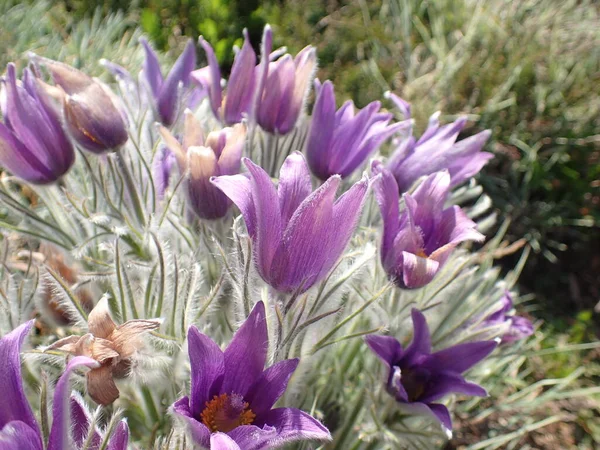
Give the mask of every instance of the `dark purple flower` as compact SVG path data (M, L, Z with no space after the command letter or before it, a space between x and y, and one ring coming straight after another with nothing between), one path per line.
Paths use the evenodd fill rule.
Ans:
M187 198L189 207L199 218L212 220L224 217L227 213L231 205L229 198L210 182L211 177L222 175L231 175L239 173L246 132L245 124L238 124L231 128L225 128L217 132L211 132L204 138L200 124L190 111L185 112L185 131L182 145L166 128L161 127L160 132L168 148L175 154L181 173L186 175Z
M448 394L455 393L473 396L487 396L486 391L479 385L466 381L462 374L490 354L497 345L495 341L472 342L453 346L431 354L431 342L429 329L424 315L418 309L412 309L412 319L414 332L412 341L405 350L396 338L389 336L372 335L365 338L366 342L371 349L387 366L389 370L386 386L387 390L408 413L430 415L440 422L448 431L452 429L450 413L444 405L436 402Z
M84 73L65 64L35 55L31 55L33 59L47 67L55 83L60 89L39 82L60 101L64 104L64 115L69 132L78 143L86 149L95 153L100 153L110 150L119 149L128 139L126 124L121 112L117 106L119 101L109 88L98 80L90 77Z
M52 411L53 419L47 445L43 445L41 431L25 395L22 382L20 358L20 349L24 339L33 326L33 321L29 321L5 336L0 341L0 357L3 363L0 367L0 387L3 393L0 399L0 448L6 450L60 450L81 448L87 437L91 420L79 396L69 396L69 375L77 368L83 367L96 368L99 364L92 359L82 356L73 358L56 384ZM128 439L128 428L125 422L121 421L110 438L107 450L126 450ZM103 437L96 431L93 435L92 443L97 442L97 446L86 447L92 450L97 450Z
M350 99L337 111L333 84L328 80L321 86L318 80L315 80L315 89L317 96L312 116L311 125L306 148L307 159L312 172L321 180L325 180L333 175L338 174L344 178L354 172L386 140L398 131L411 125L409 121L388 125L393 116L388 113L379 113L381 103L376 101L369 104L356 114L354 104Z
M173 152L165 145L161 144L158 149L152 164L152 171L154 183L157 190L158 196L159 199L163 199L170 182L171 169L176 161L176 158Z
M206 53L209 66L192 72L192 79L207 90L212 110L216 117L228 125L239 123L250 111L255 92L256 78L256 55L250 42L248 32L244 29L244 44L235 56L227 86L226 96L223 96L220 68L214 52L209 43L200 36L200 43Z
M254 261L260 275L269 285L281 292L304 292L327 275L341 256L356 227L368 189L368 182L366 178L356 183L345 193L335 201L335 195L341 180L340 176L333 176L313 192L309 170L303 154L293 153L285 161L281 169L278 187L274 186L268 174L261 168L248 159L243 160L250 174L214 178L212 182L228 196L240 209L253 242Z
M383 235L381 247L381 258L382 264L388 275L401 288L419 288L429 283L445 263L456 246L463 241L482 241L485 237L476 230L476 224L468 218L457 205L444 209L450 186L450 176L447 171L434 173L422 182L413 194L403 194L405 208L401 215L399 211L399 190L395 179L391 173L382 166L380 162L374 161L372 167L373 174L377 176L374 187L376 199L380 208L383 221Z
M295 58L288 54L268 63L268 67L264 71L259 65L259 84L257 94L257 101L255 113L257 122L265 131L281 135L286 134L293 130L302 111L310 86L310 82L317 65L315 48L307 46L297 54ZM263 47L267 50L262 56L264 60L270 53L270 29L266 29L264 40L268 40L267 45ZM266 64L265 60L260 64Z
M61 124L61 113L58 106L28 69L25 70L22 84L16 78L15 66L11 62L8 66L6 79L2 79L2 97L0 101L4 122L0 124L0 164L17 176L31 183L40 184L55 182L66 173L74 163L75 155L73 147Z
M482 327L503 326L507 327L505 332L501 337L501 344L511 343L515 341L523 339L533 334L534 331L532 322L526 318L509 314L513 308L513 300L510 292L506 291L500 300L502 304L501 308L487 317L481 324Z
M456 142L457 137L468 121L463 116L451 124L440 126L438 118L439 112L430 117L428 128L418 140L411 135L402 140L390 158L386 167L393 173L401 192L406 192L419 178L445 169L449 171L452 187L460 184L478 173L488 160L492 158L493 154L481 151L491 134L490 130L483 131L465 139ZM388 94L406 118L410 119L410 105L406 102L393 94Z
M175 414L185 424L188 434L194 443L208 449L232 449L257 450L277 447L297 440L331 440L329 431L313 417L297 409L289 408L272 408L285 391L290 378L298 365L298 359L281 361L264 370L268 347L267 327L264 304L259 302L236 333L224 353L216 343L192 325L188 332L188 349L191 366L191 396L181 398L172 407Z
M142 38L140 41L145 49L146 57L144 62L143 71L144 77L154 101L157 114L161 123L168 127L172 125L177 117L178 109L181 96L181 87L188 87L190 83L190 74L194 70L196 63L196 55L193 40L189 40L184 50L175 63L165 80L162 74L160 65L156 54L146 39Z

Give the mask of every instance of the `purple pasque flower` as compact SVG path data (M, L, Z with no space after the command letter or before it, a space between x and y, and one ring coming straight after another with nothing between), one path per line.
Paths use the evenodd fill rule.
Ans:
M2 91L0 102L4 123L0 123L0 164L18 177L35 184L44 184L56 181L70 169L75 159L74 149L61 123L61 113L54 101L46 92L40 83L32 74L29 69L25 70L22 83L16 79L15 65L10 63L7 68L7 77L2 79Z
M3 394L0 398L0 447L4 450L50 450L80 449L88 436L89 427L92 422L85 406L78 395L69 396L69 376L75 369L83 367L96 368L99 364L92 359L82 356L73 358L56 384L52 412L53 420L47 444L44 445L41 431L23 389L20 359L20 349L24 339L31 329L34 321L32 320L20 326L0 340L0 357L3 363L0 367L0 384ZM125 421L120 421L110 439L106 450L126 450L128 441L128 428ZM86 448L97 450L102 442L103 437L96 429L92 435L92 445Z
M388 125L393 116L389 113L379 113L381 102L375 101L356 113L353 101L349 99L337 112L333 84L328 80L322 85L316 78L315 89L317 95L312 117L306 150L307 159L311 170L319 179L324 180L337 173L343 178L347 177L366 161L369 156L378 149L381 144L399 130L411 126L409 121Z
M95 153L101 153L121 147L128 139L128 135L125 121L119 107L119 100L106 85L82 72L62 63L35 55L31 55L35 62L39 62L49 70L54 82L58 87L48 85L40 81L38 82L64 106L64 118L71 136L85 149Z
M268 174L261 168L248 159L243 159L250 175L238 175L214 178L212 182L228 196L240 209L253 244L254 261L260 275L269 285L281 292L305 292L327 275L341 256L356 227L368 189L368 181L366 176L335 201L335 195L341 181L340 175L333 176L313 192L309 169L303 155L297 152L287 157L281 169L277 189L273 184Z
M495 341L487 341L473 342L456 345L431 354L431 341L429 329L424 315L418 309L412 309L413 335L412 341L405 350L396 338L390 336L372 335L365 338L367 345L386 365L389 371L386 384L387 390L407 413L431 416L437 420L448 430L452 430L452 423L449 411L445 406L436 402L448 394L455 393L473 396L487 396L486 391L479 385L466 381L462 374L489 355L497 345Z
M264 304L259 301L235 335L224 353L216 343L192 325L188 332L188 349L191 366L191 396L181 398L172 407L174 414L185 424L188 434L194 443L208 449L232 449L257 450L277 447L297 440L331 440L330 432L315 419L302 411L292 408L272 408L285 391L289 381L298 364L298 359L283 360L264 370L268 347L268 338Z
M304 105L310 88L310 81L317 67L316 52L313 46L307 46L293 58L290 54L285 54L277 59L270 61L275 56L270 54L271 44L271 31L267 28L263 39L269 41L263 44L265 51L261 58L269 58L268 66L264 70L259 66L259 83L257 93L255 111L256 120L263 130L273 134L285 135L294 129ZM265 60L260 64L266 64Z
M224 97L221 85L221 74L218 62L213 49L201 36L199 41L206 53L208 66L195 71L191 75L193 80L208 91L208 95L213 114L220 120L228 125L239 123L250 111L256 87L256 56L249 39L248 31L244 28L244 44L235 56L230 76L227 82L227 91Z
M145 49L145 59L143 67L143 76L146 82L155 104L155 110L160 121L165 126L169 127L176 121L181 93L181 86L188 87L190 83L190 75L194 69L196 64L196 56L194 44L192 39L188 40L184 50L175 63L165 80L162 74L160 65L156 54L148 42L144 37L139 40Z
M399 190L394 176L377 161L372 164L372 174L377 175L374 186L376 199L379 205L383 221L383 235L381 247L381 258L382 264L389 277L401 288L419 288L429 283L443 266L454 249L460 243L466 241L482 241L485 237L476 230L476 224L467 217L459 206L444 208L451 184L450 176L447 171L437 172L427 177L412 194L403 194L405 208L401 215L399 211Z
M490 315L481 323L481 327L504 326L506 330L501 337L501 344L511 343L525 338L533 334L534 331L532 322L527 318L509 314L513 308L513 299L509 291L506 290L500 301L502 305L500 309Z
M246 132L245 124L236 124L231 128L225 128L217 132L211 132L205 139L199 122L190 111L185 111L184 138L181 144L164 126L159 129L168 148L175 154L181 173L186 175L185 182L189 208L200 218L210 220L222 218L226 215L231 205L229 198L210 182L212 176L231 175L239 173L242 153L244 147Z
M491 130L486 130L456 142L457 137L468 121L464 116L450 124L439 126L439 112L431 116L426 130L417 141L412 133L401 141L388 161L386 166L393 174L396 179L400 192L405 192L421 177L443 170L448 170L451 180L451 187L458 185L477 174L494 154L481 151L491 134ZM406 119L410 119L410 104L393 94L388 94L403 114Z

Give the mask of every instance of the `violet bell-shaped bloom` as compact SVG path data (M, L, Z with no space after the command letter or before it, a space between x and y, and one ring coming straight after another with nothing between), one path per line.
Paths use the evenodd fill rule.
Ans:
M49 96L39 82L28 69L25 70L22 83L17 79L15 65L10 63L7 68L7 77L2 79L2 90L0 102L4 123L0 123L0 164L16 176L34 184L44 184L56 181L72 167L75 157L74 149L61 123L61 114L53 99Z
M235 55L230 76L226 86L227 90L225 97L221 85L221 74L218 62L213 49L207 41L200 37L199 41L207 56L208 66L192 72L191 76L193 81L207 90L211 108L216 118L228 125L239 123L250 111L255 92L256 82L256 55L250 42L248 32L244 28L244 43L241 49Z
M389 371L387 376L386 389L395 398L404 413L420 415L427 415L440 422L448 432L453 428L449 411L445 406L436 402L448 394L455 393L473 396L487 396L486 391L479 385L466 381L462 374L489 355L497 345L495 341L487 341L473 342L456 345L431 354L431 341L429 329L424 315L418 309L412 309L412 319L414 332L412 341L405 350L396 338L390 336L372 335L365 338L367 345L386 365Z
M86 74L65 64L35 55L31 55L34 61L44 65L49 71L56 86L51 86L39 81L51 95L64 105L64 115L68 130L74 139L85 149L95 153L102 153L109 150L115 150L122 146L128 139L128 135L125 121L118 106L119 101L109 88L98 80L90 77Z
M143 76L147 84L155 106L155 110L160 121L165 126L169 127L176 121L181 95L181 88L190 86L190 75L195 68L196 64L196 54L193 39L188 41L184 50L175 63L165 80L162 74L160 65L156 54L146 39L141 38L140 41L145 50L145 59L143 69Z
M297 54L295 58L288 54L283 55L279 59L269 62L268 67L260 76L265 77L259 84L257 95L256 113L256 120L263 130L275 134L284 135L293 130L300 116L310 89L310 82L317 67L316 52L313 47L307 46ZM270 38L270 33L265 33L266 38ZM268 45L269 50L266 54L270 54L270 45Z
M191 367L191 395L180 399L172 407L175 416L183 422L190 437L194 443L210 450L239 449L250 450L271 449L297 440L331 440L330 432L314 418L302 411L292 408L272 408L285 391L289 381L298 364L298 359L283 360L264 370L268 347L268 337L264 303L258 302L244 323L235 334L227 349L223 352L216 343L192 325L188 332L188 349Z
M229 198L210 182L211 177L223 175L231 175L239 173L242 153L244 147L246 132L245 124L238 124L231 128L225 128L217 132L211 132L205 139L199 122L189 110L185 112L184 137L181 145L177 140L164 126L159 129L168 148L175 154L181 173L186 175L185 182L189 208L200 218L211 220L222 218L226 215L231 205Z
M352 173L393 134L402 129L410 126L410 120L399 123L388 125L393 116L391 113L379 113L381 103L375 100L356 114L354 104L350 99L337 111L333 84L328 79L322 86L317 78L315 84L316 97L306 149L307 160L313 174L323 181L336 174L344 178Z
M464 116L450 124L439 126L439 112L431 116L428 127L421 137L417 140L411 134L402 140L388 161L386 166L393 174L396 179L400 192L406 192L421 177L443 170L448 170L451 180L451 187L457 186L478 173L488 160L493 158L493 154L481 151L491 134L491 130L486 130L456 142L457 137L468 121ZM410 119L410 104L390 92L389 97L401 111L406 119Z
M287 157L281 169L278 187L274 186L268 174L261 168L248 159L243 159L250 175L238 175L214 178L212 182L228 196L240 209L253 244L254 262L262 279L279 292L305 292L325 277L339 260L355 229L366 197L369 183L366 177L352 186L348 191L334 201L341 179L338 175L333 176L313 192L309 170L303 155L298 152Z
M485 237L476 230L476 224L468 218L458 205L443 209L450 189L450 174L446 171L434 173L424 180L412 194L403 194L405 209L400 215L398 186L394 177L380 162L374 161L372 165L372 173L377 176L374 183L375 196L380 209L383 221L383 234L381 248L381 258L382 264L389 277L401 288L418 288L430 283L458 244L465 241L482 241Z
M99 364L92 359L82 356L72 359L56 384L52 412L53 420L46 447L44 444L42 434L24 391L21 372L20 351L23 341L33 326L33 320L20 326L0 340L0 357L3 363L0 367L0 384L3 394L0 398L0 449L5 450L51 450L81 449L88 437L91 418L80 396L74 395L69 398L69 377L74 370L82 367L95 368ZM120 421L108 443L107 450L126 450L128 441L128 427L125 421ZM91 442L87 449L98 450L104 437L96 430L92 434Z
M505 330L501 337L501 344L508 344L525 338L533 334L534 330L531 321L524 317L513 315L509 315L513 308L513 300L509 291L505 291L501 299L501 308L487 317L482 323L480 327L505 326Z

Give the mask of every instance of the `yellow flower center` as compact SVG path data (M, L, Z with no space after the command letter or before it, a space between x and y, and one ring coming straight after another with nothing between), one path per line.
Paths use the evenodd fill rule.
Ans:
M239 426L252 424L256 416L248 407L248 403L243 401L242 395L234 394L230 394L223 393L206 402L205 408L201 414L202 422L213 432L228 432Z
M424 258L428 258L428 256L424 249L422 248L416 252L416 256L418 256Z

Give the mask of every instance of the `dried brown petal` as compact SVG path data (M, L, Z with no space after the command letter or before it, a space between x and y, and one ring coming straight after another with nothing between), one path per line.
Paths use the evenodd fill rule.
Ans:
M104 338L109 338L112 332L116 329L116 325L110 315L107 298L103 297L90 313L88 317L88 329L95 337Z
M102 366L99 368L88 371L86 376L87 380L87 389L90 396L97 404L106 405L113 403L119 396L119 392L112 377L112 368L109 366Z

